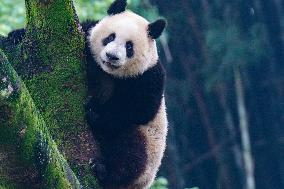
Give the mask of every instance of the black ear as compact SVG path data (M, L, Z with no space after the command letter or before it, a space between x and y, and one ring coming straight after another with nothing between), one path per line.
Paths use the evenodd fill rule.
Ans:
M118 14L125 11L127 4L127 0L115 0L110 6L107 12L109 16L110 15L113 15Z
M159 36L160 38L160 36L164 30L167 24L165 19L160 19L154 22L149 24L148 28L148 32L149 36L153 39L157 39Z

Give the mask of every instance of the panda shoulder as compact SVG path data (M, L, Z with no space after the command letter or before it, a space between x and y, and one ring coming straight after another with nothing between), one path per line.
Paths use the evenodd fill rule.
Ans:
M144 80L150 81L154 81L159 82L157 81L164 82L166 76L164 67L163 67L162 63L158 60L156 65L152 67L143 74L144 78Z
M149 69L141 75L139 86L141 87L141 91L142 90L154 91L155 93L159 93L159 94L163 92L165 83L166 76L164 68L160 61L158 60L157 64Z

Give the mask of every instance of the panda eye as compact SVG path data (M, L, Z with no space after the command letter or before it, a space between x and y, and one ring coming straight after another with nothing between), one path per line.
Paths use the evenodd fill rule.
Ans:
M134 53L133 46L133 42L131 41L127 41L125 46L127 55L128 59L129 58L133 57Z
M116 35L114 34L116 33L113 33L111 34L102 41L103 45L105 46L109 43L115 40Z
M131 50L133 47L133 43L130 41L129 40L126 44L126 48L127 50Z
M113 32L108 38L109 41L113 41L115 38L115 34Z

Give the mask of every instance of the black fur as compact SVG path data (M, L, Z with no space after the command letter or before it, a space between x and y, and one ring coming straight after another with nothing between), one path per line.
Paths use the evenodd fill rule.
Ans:
M125 47L126 49L126 53L128 58L132 58L134 54L134 46L132 41L127 41Z
M115 40L116 36L116 34L115 33L111 33L111 34L102 40L102 41L103 46L105 46L109 43Z
M163 92L164 72L160 63L157 64L157 65L147 71L143 75L133 78L121 79L113 77L102 71L98 66L95 66L91 69L96 69L94 74L101 78L94 78L88 83L90 84L96 79L96 82L103 82L100 84L96 83L90 91L95 91L89 95L98 95L93 97L89 104L99 116L102 123L108 122L110 120L116 123L116 129L122 129L126 127L132 127L132 125L145 124L152 120L156 114L160 105ZM102 94L107 93L112 93L107 96Z
M16 44L20 43L20 41L21 43L24 37L25 37L26 29L24 28L20 29L19 29L11 31L8 35L7 39L11 41ZM87 20L81 23L82 29L86 34L86 37L89 29L90 29L98 23L100 21L89 20Z
M145 142L146 144L145 138L137 129L133 128L124 131L110 134L94 129L94 134L100 145L103 158L92 164L92 169L99 180L100 184L105 188L123 188L128 186L144 172L147 159L146 149ZM115 127L115 125L112 126Z
M125 11L126 9L127 4L127 0L115 0L111 5L108 10L108 12L107 10L108 15L113 15L121 13Z
M23 27L22 29L18 29L13 31L9 33L7 38L9 38L7 39L11 41L15 44L19 44L18 43L22 42L22 41L25 36L26 31Z
M157 39L159 36L160 38L160 36L164 30L166 26L166 20L162 19L160 19L156 21L150 24L149 24L148 28L148 32L149 36L153 39Z
M137 125L146 124L154 118L159 109L164 89L164 83L165 75L164 70L160 62L139 76L131 78L116 78L103 71L95 61L90 51L88 42L86 42L87 73L88 79L88 89L90 97L86 105L87 119L97 139L100 144L103 158L92 165L93 170L103 186L113 188L119 188L130 184L142 174L145 169L147 158L145 138L139 131Z
M89 30L90 29L98 23L100 21L89 20L87 20L81 23L82 29L85 33L87 37L87 35Z

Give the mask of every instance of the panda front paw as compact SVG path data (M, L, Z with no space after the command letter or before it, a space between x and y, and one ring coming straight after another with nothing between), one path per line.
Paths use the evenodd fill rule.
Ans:
M102 182L106 177L107 173L106 168L102 161L103 160L100 160L95 158L91 158L93 159L90 159L89 163L91 167L91 169L93 173L99 180L100 181Z

